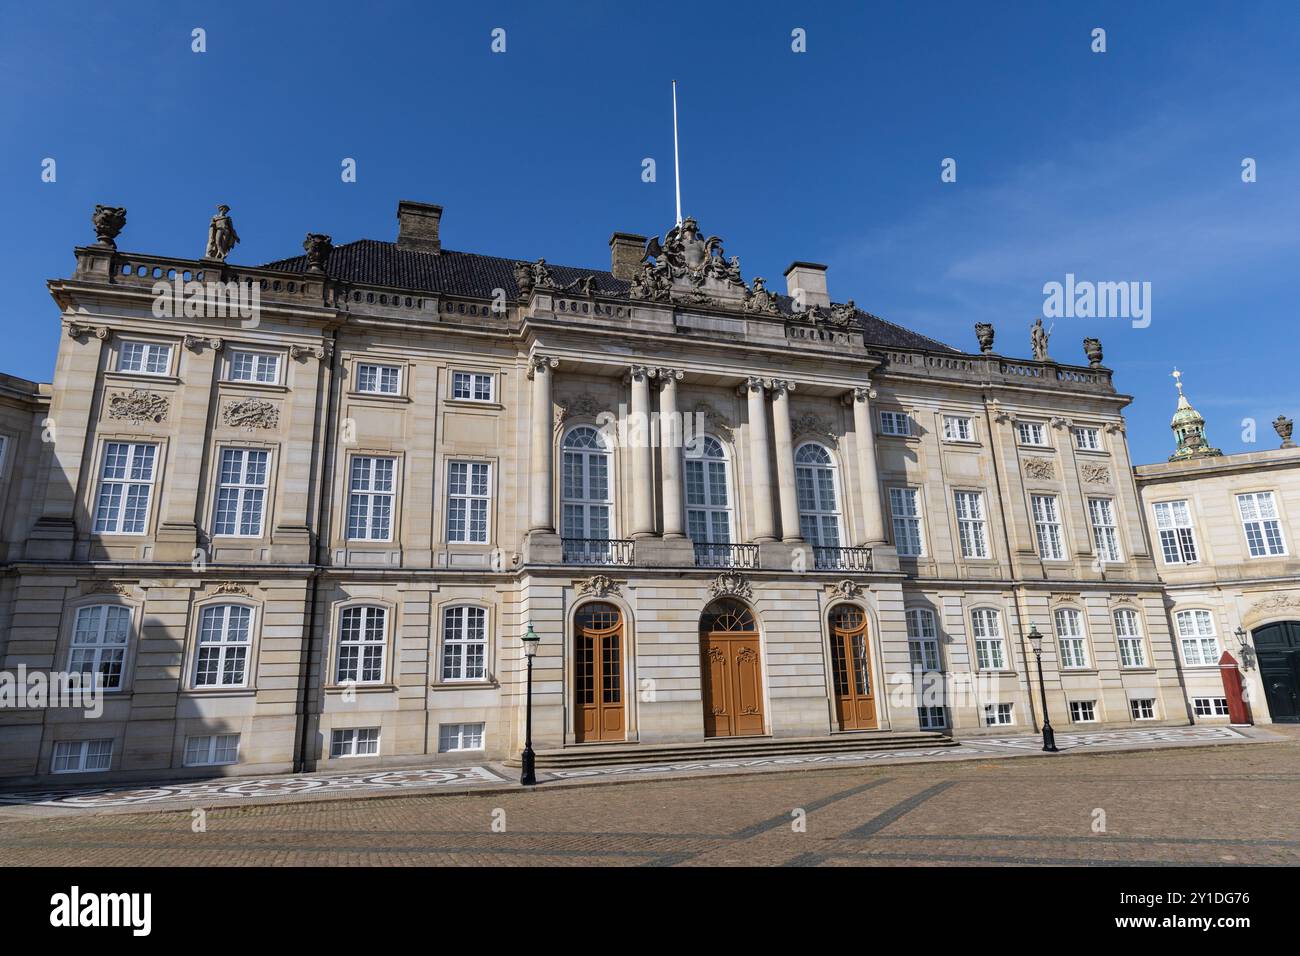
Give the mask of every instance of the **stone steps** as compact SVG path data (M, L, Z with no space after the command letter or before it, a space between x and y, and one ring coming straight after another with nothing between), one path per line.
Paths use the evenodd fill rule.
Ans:
M714 760L905 749L957 747L959 743L946 734L934 732L865 732L808 738L782 738L760 737L718 738L705 741L664 744L575 745L561 749L536 751L536 768L549 769ZM520 756L516 754L503 761L508 767L520 766Z

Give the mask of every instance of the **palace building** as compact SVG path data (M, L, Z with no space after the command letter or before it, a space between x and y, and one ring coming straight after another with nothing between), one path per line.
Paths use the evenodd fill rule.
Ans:
M96 243L76 248L72 275L48 282L62 322L53 384L0 377L0 670L10 676L99 674L102 712L18 704L0 709L0 774L12 782L249 773L509 758L523 746L526 633L541 638L533 669L533 739L542 756L595 746L609 754L748 736L757 745L838 746L1036 731L1043 716L1032 635L1039 635L1048 713L1057 730L1220 723L1217 658L1238 622L1251 630L1262 668L1268 647L1296 648L1300 604L1294 546L1300 491L1293 449L1132 468L1119 393L1093 339L1080 365L1051 358L1040 326L1030 360L999 354L990 325L977 327L978 351L966 352L902 328L833 296L826 266L795 260L777 293L687 219L660 238L615 232L607 271L444 250L440 206L401 201L396 242L308 234L302 254L255 267L225 261L236 240L228 209L218 210L201 260L119 251L125 210L97 207Z

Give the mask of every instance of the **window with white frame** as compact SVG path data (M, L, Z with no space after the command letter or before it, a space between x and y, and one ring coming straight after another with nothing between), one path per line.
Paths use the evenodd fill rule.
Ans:
M1281 530L1274 495L1270 492L1238 494L1236 500L1251 557L1286 555L1286 549Z
M1017 423L1018 438L1020 444L1034 446L1047 446L1045 427L1043 423L1021 421Z
M170 371L171 345L160 343L133 341L124 341L119 345L117 371L154 375L166 375Z
M1088 510L1097 554L1100 561L1113 563L1122 561L1113 500L1109 498L1088 498Z
M472 606L456 606L445 609L443 617L443 636L441 680L449 681L483 680L486 675L487 641L487 612L484 608Z
M439 752L476 751L484 749L483 740L484 723L473 723L445 724L439 725Z
M380 728L343 728L331 730L331 744L330 757L335 758L373 756L379 753Z
M1031 495L1031 502L1039 553L1040 557L1046 560L1060 560L1064 558L1064 552L1057 497L1053 495Z
M945 441L964 441L968 442L974 440L974 428L972 418L967 416L945 415L943 419L943 435Z
M114 534L145 534L149 513L152 488L154 483L157 446L153 444L109 442L105 447L96 502L94 529L95 533Z
M1177 501L1157 502L1154 506L1155 519L1164 562L1168 564L1193 563L1198 560L1198 556L1190 510L1186 499Z
M948 724L948 720L946 707L934 705L921 705L917 709L919 728L923 730L934 730L946 728Z
M977 667L981 670L1005 670L1006 662L1000 615L996 609L974 609L971 614L973 636L975 640Z
M954 497L958 525L960 549L963 558L989 558L989 553L983 493L956 491Z
M1156 718L1155 705L1154 699L1148 698L1135 698L1130 700L1130 711L1132 720L1151 720Z
M343 609L340 615L340 626L336 673L336 683L380 683L384 676L384 658L387 629L387 609L375 606L352 606Z
M1146 667L1145 649L1140 627L1139 614L1132 609L1122 608L1115 611L1113 618L1120 657L1121 667Z
M1229 716L1228 703L1226 697L1193 697L1194 715L1200 717L1214 717Z
M985 726L1009 725L1013 724L1013 705L1009 703L996 703L994 704L985 704L983 708Z
M1101 430L1097 427L1085 426L1080 426L1072 429L1075 445L1079 450L1098 451L1102 450Z
M895 547L899 556L922 556L924 552L919 499L919 490L912 488L889 488L889 496L893 526Z
M1096 714L1095 701L1091 700L1075 700L1069 702L1071 723L1091 723L1097 720Z
M194 687L244 687L247 682L247 669L251 640L252 609L244 605L218 604L203 607L200 617L194 680Z
M881 411L879 416L881 434L887 436L899 436L906 437L912 435L911 418L907 413L899 411Z
M561 535L573 539L612 539L612 505L611 452L606 438L595 428L584 425L574 427L567 432L562 444Z
M223 447L221 452L213 530L214 535L229 536L260 537L263 529L263 517L268 476L269 451Z
M913 608L907 610L905 615L910 658L913 669L919 669L925 672L933 672L942 670L937 631L933 612L926 608Z
M395 457L353 456L351 464L347 536L349 540L365 540L386 541L391 539L391 526L394 498Z
M486 543L489 539L490 466L485 462L451 461L448 466L448 541L454 543Z
M1220 654L1220 649L1211 612L1207 610L1197 609L1177 612L1175 616L1176 626L1185 664L1189 666L1209 666L1217 664Z
M105 690L121 690L130 631L131 609L118 605L93 605L78 608L75 619L68 671L93 676L99 688Z
M184 766L210 766L234 764L238 762L239 734L193 735L185 739Z
M280 354L238 350L231 352L229 378L234 381L268 384L277 384L279 380Z
M1057 609L1054 615L1062 668L1070 669L1088 668L1088 656L1081 612L1070 608Z
M78 741L59 741L54 744L51 763L51 773L63 773L105 771L110 769L113 745L112 738Z
M684 449L684 474L687 535L695 545L726 544L732 540L731 527L732 517L728 460L722 443L710 436L702 436L696 443Z
M357 363L357 392L380 394L400 394L400 388L401 368L395 365L384 365L372 363Z
M483 402L493 402L493 396L494 376L490 373L482 373L453 371L453 399Z
M815 548L838 548L840 544L840 514L837 496L834 458L824 446L814 443L805 443L798 448L795 455L796 495L798 501L801 536Z

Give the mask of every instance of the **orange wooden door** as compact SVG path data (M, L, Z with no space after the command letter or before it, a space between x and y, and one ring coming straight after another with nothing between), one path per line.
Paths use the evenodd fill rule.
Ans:
M623 631L621 615L615 606L603 603L583 605L575 620L576 653L575 658L575 738L579 742L625 739L624 709L622 681L622 647Z
M836 714L841 730L856 730L875 729L878 725L870 666L869 647L865 614L860 608L850 605L840 605L832 610L830 618L832 673L835 695Z
M712 632L702 637L704 717L706 737L762 735L765 730L762 688L761 660L758 635L732 632Z

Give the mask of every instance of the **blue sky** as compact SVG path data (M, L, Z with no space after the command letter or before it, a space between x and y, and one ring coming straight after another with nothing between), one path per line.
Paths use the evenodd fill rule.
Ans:
M230 260L252 264L299 253L305 231L328 231L336 241L393 237L399 197L443 203L447 247L575 265L606 265L611 231L662 232L673 222L670 79L680 81L684 210L775 287L793 258L827 262L831 295L970 351L975 321L993 321L1002 354L1028 355L1028 326L1042 312L1045 281L1151 281L1152 325L1137 330L1125 319L1059 319L1052 355L1082 364L1081 338L1100 336L1120 390L1136 396L1128 412L1134 460L1160 461L1170 452L1174 363L1225 452L1277 447L1270 420L1300 412L1295 376L1295 281L1300 269L1300 11L1294 3L858 3L854 4L356 3L9 4L0 38L0 263L6 288L4 371L48 381L57 343L57 314L43 282L71 273L73 246L94 241L88 215L97 201L129 208L121 249L199 256L214 204L229 203L242 241ZM1107 53L1090 52L1092 28L1107 29ZM208 53L190 52L192 28L206 29ZM340 181L342 158L357 159L358 182ZM641 182L642 158L658 160L658 182ZM489 51L491 30L506 29L506 54ZM1242 158L1257 160L1258 182L1241 182ZM1258 443L1243 443L1241 420L1258 420ZM940 182L940 162L957 159L957 182ZM40 182L43 158L57 160L57 182ZM794 28L806 29L807 53L790 51Z

